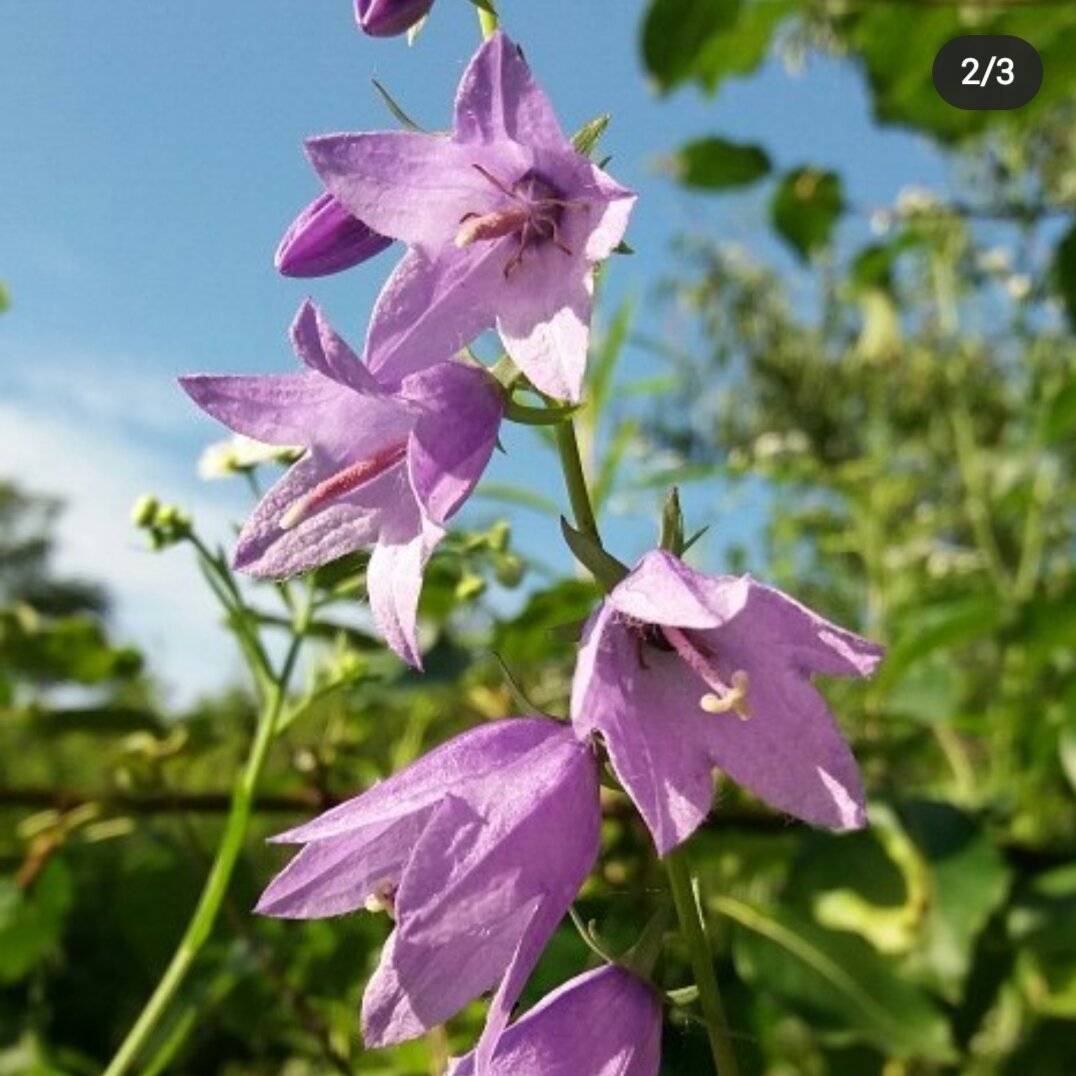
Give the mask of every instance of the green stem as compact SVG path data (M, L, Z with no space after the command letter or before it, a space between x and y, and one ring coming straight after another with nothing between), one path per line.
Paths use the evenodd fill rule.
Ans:
M576 529L600 544L601 540L582 463L574 422L567 421L556 425L556 440L563 473L575 522Z
M684 939L687 945L699 994L699 999L718 1076L739 1076L739 1070L728 1029L728 1024L713 965L711 948L706 933L701 910L697 901L686 851L682 846L666 855L665 864L673 898Z
M481 6L477 7L478 18L483 38L487 39L497 30L499 20L493 4L493 0L489 0L489 5L488 9Z
M245 840L256 790L283 712L287 689L310 617L307 611L298 618L292 643L279 672L269 688L248 757L233 791L231 806L223 835L196 909L162 978L102 1076L121 1076L131 1069L210 936Z

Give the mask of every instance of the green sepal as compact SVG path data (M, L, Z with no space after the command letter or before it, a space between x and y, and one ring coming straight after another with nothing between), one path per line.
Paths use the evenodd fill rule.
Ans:
M564 538L576 559L587 569L607 594L628 574L629 570L625 565L606 551L597 540L577 530L562 516L561 527Z
M552 426L568 421L582 408L581 404L550 407L536 407L520 404L510 398L505 405L505 418L515 423L532 426Z
M603 113L588 122L572 136L571 141L575 149L581 154L589 157L607 128L611 120L611 114Z

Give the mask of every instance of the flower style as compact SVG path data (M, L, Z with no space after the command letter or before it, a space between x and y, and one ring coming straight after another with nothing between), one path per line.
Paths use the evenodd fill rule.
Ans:
M501 979L480 1048L489 1053L545 943L570 904L598 854L600 819L598 765L591 748L577 739L569 727L542 717L492 722L461 735L360 796L275 839L305 846L267 888L256 911L289 919L337 916L364 907L386 909L397 922L363 998L363 1036L368 1046L382 1046L412 1038L446 1019Z
M392 244L392 240L377 233L349 213L327 192L323 192L296 217L281 240L275 255L275 266L282 275L293 277L312 277L332 274L352 267L377 255Z
M573 682L571 714L580 734L601 733L615 772L642 814L662 855L687 838L704 821L713 800L712 770L716 767L775 807L812 823L839 830L865 825L864 797L857 766L825 703L810 681L811 674L869 677L880 660L882 648L827 621L779 591L747 577L710 576L694 571L668 552L652 551L615 587L588 622Z
M426 16L433 4L433 0L355 0L355 13L357 21L364 32L372 36L393 36L405 32Z
M307 370L297 374L258 376L188 376L180 384L200 407L234 431L268 444L304 446L308 451L263 498L241 532L234 558L235 567L258 577L284 578L326 563L356 549L373 547L367 570L367 587L374 618L394 651L416 667L421 665L415 638L417 607L424 566L444 532L443 525L468 497L490 458L504 408L503 391L486 370L449 361L432 364L391 390L384 388L329 325L315 305L305 302L292 327L292 344Z
M382 380L407 375L428 351L461 347L495 324L510 356L536 387L551 396L579 399L588 343L594 265L609 255L622 239L635 197L577 152L561 131L549 101L534 80L517 47L500 31L482 45L463 76L456 100L452 137L412 132L341 134L309 140L307 153L327 189L347 211L383 235L404 241L410 248L380 294L367 337L367 361Z
M657 1076L660 1063L661 1031L661 1005L654 988L618 965L608 965L576 977L555 990L501 1035L487 1071L493 1076ZM471 1054L453 1064L448 1076L476 1076L475 1056Z

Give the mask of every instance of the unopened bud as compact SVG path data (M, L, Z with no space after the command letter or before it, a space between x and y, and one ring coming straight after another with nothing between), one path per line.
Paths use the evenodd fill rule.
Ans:
M290 225L276 250L275 265L280 273L286 276L307 278L328 275L348 269L380 253L392 244L392 240L374 231L347 211L331 194L325 192L306 207Z
M394 36L405 32L425 16L432 6L434 0L356 0L355 9L357 21L364 32L372 36Z
M456 598L461 601L470 601L481 595L486 588L486 581L481 577L472 573L465 573L456 585L455 592Z
M512 553L507 553L497 558L494 570L498 583L507 588L514 588L520 584L526 572L526 564L520 556Z
M159 508L159 503L156 497L147 494L139 497L131 510L131 522L135 527L142 528L153 526L156 521Z

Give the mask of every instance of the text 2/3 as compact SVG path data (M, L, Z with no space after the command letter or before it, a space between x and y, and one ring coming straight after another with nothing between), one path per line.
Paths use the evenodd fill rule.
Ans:
M1019 108L1029 103L1036 95L1043 81L1043 64L1034 46L1024 39L1011 35L965 35L950 40L939 51L934 60L932 71L933 82L940 97L952 107L967 110L1005 110Z

